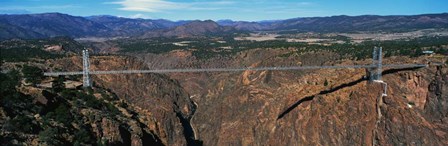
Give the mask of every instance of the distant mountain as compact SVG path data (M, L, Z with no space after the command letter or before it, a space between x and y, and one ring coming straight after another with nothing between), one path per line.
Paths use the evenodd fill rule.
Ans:
M102 16L80 17L57 13L45 13L41 14L8 15L0 15L0 39L5 39L20 38L24 39L37 38L43 38L60 36L79 37L103 37L126 36L138 36L143 34L147 31L170 28L187 23L187 21L177 22L173 22L168 20L158 19L160 20L140 19L134 19L111 16Z
M257 22L239 21L234 21L227 19L225 20L219 20L216 22L220 25L225 26L229 26L233 27L237 30L241 30L252 31L260 30L269 29L269 24L271 23L261 23Z
M78 17L65 14L57 13L47 13L43 14L36 14L14 15L0 15L0 26L8 26L4 29L9 30L14 30L9 33L4 35L0 38L39 38L44 37L67 36L77 37L88 36L112 35L117 32L115 32L103 25L89 20L82 17Z
M167 20L161 19L154 20L150 19L135 19L110 16L100 16L80 17L57 13L46 13L42 14L4 15L0 15L0 39L24 38L23 39L52 37L59 36L67 36L76 38L83 37L104 37L127 36L160 37L185 37L215 34L215 35L232 33L243 31L254 31L273 30L277 31L290 30L301 32L343 32L366 31L408 31L417 29L440 28L448 28L448 13L405 16L378 16L374 15L352 16L311 17L305 18L296 18L284 20L261 21L255 22L242 21L222 20L215 22L210 20L204 21L193 20L179 21L175 22Z
M351 16L347 16L343 15L339 16L323 17L312 17L296 18L284 20L261 21L255 22L242 21L222 20L217 21L220 25L227 26L231 26L239 30L248 30L252 31L259 30L295 30L305 32L342 32L365 31L407 31L415 29L442 28L448 28L448 13L444 13L440 14L430 14L407 16L381 16L373 15Z
M175 22L167 20L161 19L154 20L148 19L135 19L127 18L112 16L102 15L104 16L97 16L85 17L88 19L97 23L102 24L111 29L118 32L121 31L125 32L128 35L141 35L146 32L149 31L153 30L170 28L181 25L186 23L188 22Z
M223 26L222 26L215 22L211 20L202 21L196 20L195 20L180 26L178 26L174 28L156 31L151 31L146 33L143 37L193 37L211 35L217 35L235 32L236 31L233 27Z
M33 31L30 31L18 26L14 25L11 24L4 20L0 19L0 40L2 40L14 38L28 38L26 37L35 38L40 38L44 37L44 36L40 34Z
M236 22L230 19L224 19L222 20L217 20L216 23L218 23L218 24L223 26L227 26L231 25L235 23Z
M448 13L441 14L431 14L408 16L378 16L374 15L352 16L343 16L321 17L299 18L290 19L272 23L269 29L276 30L285 30L296 29L294 30L309 32L307 31L322 32L341 32L364 31L406 31L414 29L442 28L448 28Z

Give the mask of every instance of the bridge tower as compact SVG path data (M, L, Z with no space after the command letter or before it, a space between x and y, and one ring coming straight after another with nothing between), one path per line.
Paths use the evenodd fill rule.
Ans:
M382 77L382 47L374 47L373 54L372 69L371 67L369 73L370 77L369 78L370 82L378 83L382 85L383 89L383 91L381 95L377 97L376 101L377 119L375 126L376 127L378 127L382 117L381 108L383 101L383 97L385 97L387 96L387 92L388 84L381 79ZM376 138L377 138L378 132L375 130L372 144L374 145L378 145Z
M382 97L385 96L387 96L387 83L382 80L382 47L374 47L373 54L372 68L370 68L369 73L369 81L371 82L378 83L382 84L384 89L383 90Z
M373 53L373 57L372 66L374 66L374 67L370 69L370 78L369 76L370 81L381 80L382 72L382 47L374 47Z
M90 65L89 58L89 54L87 49L85 49L82 51L83 59L83 87L90 87L91 85L91 81L89 76L90 70L89 71Z

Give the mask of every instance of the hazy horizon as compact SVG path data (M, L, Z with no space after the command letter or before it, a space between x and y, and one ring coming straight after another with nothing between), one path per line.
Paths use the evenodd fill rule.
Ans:
M280 20L301 17L323 17L345 15L349 16L372 15L379 15L383 16L390 15L410 15L447 13L448 9L446 6L448 2L443 0L417 0L413 1L403 0L396 0L392 1L388 0L366 1L346 0L342 1L338 0L334 1L323 0L307 1L281 0L283 1L251 0L240 1L238 0L213 0L209 1L203 0L189 0L185 1L175 0L112 0L114 1L100 0L95 1L87 0L69 0L65 1L51 0L5 0L0 2L0 14L25 14L50 13L55 12L84 17L91 16L106 15L129 18L158 19L165 19L173 21L188 20L224 20L228 19L236 21L253 21Z
M13 14L8 14L0 13L0 15L31 15L48 14L57 13L69 15L77 17L86 17L84 18L93 17L98 17L103 16L114 17L132 19L136 19L155 20L164 20L176 22L183 21L204 21L211 20L216 22L219 21L228 21L226 20L233 21L238 21L257 22L279 21L283 20L299 18L311 18L326 17L345 16L355 17L360 16L407 16L424 15L443 14L448 14L448 12L434 13L411 14L409 15L377 15L373 14L353 15L343 15L345 14L339 15L320 16L300 17L294 17L282 19L261 20L252 21L248 20L242 20L224 19L220 19L216 20L210 19L190 19L178 20L174 20L163 18L135 18L120 16L104 14L106 15L96 15L82 16L74 15L58 12L44 12L42 13L33 13Z

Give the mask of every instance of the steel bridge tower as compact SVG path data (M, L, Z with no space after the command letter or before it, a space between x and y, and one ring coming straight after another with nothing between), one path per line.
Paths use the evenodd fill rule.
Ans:
M374 47L373 54L373 59L372 64L373 68L371 68L370 73L370 78L369 76L370 81L381 80L382 72L382 47Z
M90 70L89 69L90 67L89 54L87 49L85 49L82 51L83 59L83 87L89 87L91 86L91 82L89 74L90 74Z
M369 78L370 82L373 82L382 84L384 89L383 90L382 97L385 96L387 96L387 83L385 82L381 79L382 77L382 47L375 47L373 51L373 56L372 67L369 72L370 76Z

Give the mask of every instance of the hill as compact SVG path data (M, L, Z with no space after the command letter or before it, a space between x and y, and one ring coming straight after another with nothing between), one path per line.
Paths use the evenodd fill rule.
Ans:
M226 26L221 26L217 23L211 20L201 21L195 20L197 21L192 21L183 25L175 27L175 28L149 32L148 32L142 36L146 38L149 37L193 37L211 35L222 35L234 32L236 31L234 28Z
M102 24L107 27L117 32L124 32L126 36L127 35L140 35L148 31L160 29L171 28L185 23L180 22L180 23L162 19L153 20L149 19L135 19L127 18L112 16L102 15L104 16L95 16L87 17L89 20Z
M215 35L225 35L231 33L238 33L242 31L281 31L306 32L317 32L321 33L342 32L373 31L384 31L388 32L409 31L420 29L441 28L445 29L448 28L448 13L436 14L430 14L407 16L380 16L374 15L352 16L311 17L305 18L296 18L284 20L251 22L245 21L222 20L215 22L210 20L204 21L181 21L175 22L167 20L161 19L154 20L150 19L135 19L110 16L101 16L81 17L58 13L45 13L41 14L7 15L0 15L0 39L7 39L20 38L24 39L53 37L58 36L67 36L76 38L85 37L133 37L137 36L150 37L183 37Z
M13 31L22 33L11 33L8 35L2 36L2 38L34 38L45 37L68 36L74 37L91 36L112 35L118 32L114 32L109 28L101 24L94 22L82 17L78 17L65 14L57 13L46 13L42 14L37 14L15 15L0 15L0 24L7 26L15 26L17 31ZM5 30L10 30L10 27L6 27Z
M110 16L101 16L81 17L58 13L45 13L41 14L8 15L0 15L0 39L9 39L18 38L25 39L44 38L60 36L67 36L76 38L83 37L104 37L127 36L131 36L140 35L147 31L158 29L170 28L184 23L186 22L173 22L166 20L133 19Z
M321 17L299 18L290 19L278 22L271 24L269 29L278 30L285 30L294 29L299 31L330 32L342 32L365 31L406 31L418 29L439 28L448 28L448 13L441 14L428 14L424 15L404 16L380 16L374 15L352 16L343 16Z

